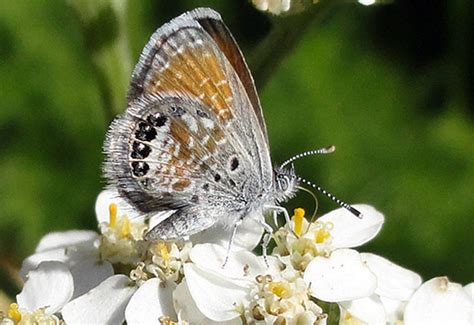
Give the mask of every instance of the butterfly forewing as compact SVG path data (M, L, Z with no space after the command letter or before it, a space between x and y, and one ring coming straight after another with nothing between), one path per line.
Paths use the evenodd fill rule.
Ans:
M232 38L216 13L209 9L198 9L181 16L164 25L154 34L144 50L133 75L127 111L111 125L105 146L107 158L104 170L109 183L117 188L136 207L145 212L174 209L178 212L169 218L169 226L162 226L159 236L165 237L180 236L204 229L217 220L232 215L235 219L247 212L250 200L271 186L272 172L265 129L255 89L244 85L252 81L248 70L237 74L236 69L247 69L236 45L225 53L219 45L220 40ZM201 218L199 222L186 222L186 218ZM210 29L212 21L217 28Z

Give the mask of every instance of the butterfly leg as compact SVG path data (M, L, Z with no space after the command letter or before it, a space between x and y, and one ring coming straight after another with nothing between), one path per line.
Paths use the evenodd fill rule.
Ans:
M262 253L266 266L269 267L269 265L267 257L267 248L271 239L272 234L273 232L273 228L263 220L256 220L264 229L266 233L263 237L262 244Z
M288 212L286 208L280 206L276 206L270 205L272 206L265 206L265 209L273 211L273 216L275 224L278 226L277 221L277 215L279 212L283 213L286 223L288 224L292 232L294 233L293 225L292 225L290 217Z
M234 223L232 233L229 242L228 242L226 255L222 268L224 268L228 261L229 256L232 246L236 233L238 226L242 223L243 219L239 219Z
M273 221L276 228L278 228L279 227L278 222L278 212L275 210L272 211Z

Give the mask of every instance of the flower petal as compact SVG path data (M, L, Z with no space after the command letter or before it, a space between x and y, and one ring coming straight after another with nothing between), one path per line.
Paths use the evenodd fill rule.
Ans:
M474 282L472 282L470 283L465 286L464 287L465 292L470 296L473 301L474 301Z
M118 214L121 215L126 214L130 220L132 220L135 222L144 222L144 215L140 213L124 200L116 190L103 190L98 196L96 200L95 209L96 217L99 224L103 222L109 222L110 218L109 206L113 203L117 205L118 209Z
M411 296L421 284L422 280L420 276L414 272L397 265L384 258L374 254L368 253L360 253L362 260L377 277L377 288L375 293L381 296L402 301L408 301Z
M406 306L404 317L404 324L408 325L417 324L455 324L459 325L466 324L473 324L474 320L474 305L471 299L460 284L449 282L448 277L438 277L425 282L414 294Z
M114 274L113 265L107 261L99 261L97 257L93 256L86 256L76 261L69 261L70 270L74 280L74 293L73 298L76 298L84 294L92 289Z
M34 270L30 271L26 282L21 293L17 295L17 301L20 307L32 311L45 307L48 314L54 313L60 310L72 297L74 288L73 283L73 278L67 266L60 262L52 261L43 262Z
M385 310L387 323L392 324L394 324L401 323L403 319L403 315L405 308L407 304L407 301L401 301L384 297L380 297L380 299L383 305Z
M85 249L93 249L95 240L100 236L94 231L80 230L70 230L72 231L59 232L55 232L49 233L42 238L37 246L35 251L36 253L43 252L60 248L67 248L73 246L78 246Z
M200 311L207 317L215 321L224 321L231 320L240 316L238 309L245 299L247 299L250 291L251 283L250 281L231 279L223 276L215 272L208 271L190 263L184 264L184 273L187 280L187 285L195 303Z
M131 325L136 324L161 324L159 320L160 316L167 316L176 321L177 317L173 305L173 292L177 286L173 281L166 282L162 282L157 278L153 278L148 280L142 285L137 290L130 300L125 311L125 317L127 324Z
M192 297L186 282L185 278L177 287L173 294L173 299L174 305L176 312L180 315L180 319L186 321L190 324L199 324L214 325L218 324L223 325L234 325L241 324L240 318L236 318L228 321L220 322L216 322L206 317L198 308Z
M242 224L238 226L232 246L232 250L239 250L241 249L252 250L260 243L264 230L254 218L248 217L243 220ZM190 237L193 243L214 243L222 246L227 247L232 234L233 229L220 223L216 223L214 226Z
M236 278L244 277L247 273L252 278L258 274L267 272L267 268L263 260L259 259L256 255L246 250L234 251L230 252L226 265L223 267L227 252L227 249L221 246L214 244L198 244L192 248L189 254L191 260L197 265L202 268L208 269L226 276ZM272 259L276 259L273 256Z
M26 280L26 274L37 267L41 262L48 261L55 261L62 262L68 266L74 279L74 292L73 299L83 294L91 289L113 274L113 267L108 261L99 261L97 249L93 251L74 251L75 247L67 249L60 248L49 250L34 254L26 258L23 262L20 272L20 276Z
M353 301L340 302L339 305L344 309L345 313L341 313L341 320L347 319L349 317L354 317L363 322L367 324L376 325L382 325L386 324L386 316L384 307L381 301L378 296L372 294L372 296L364 298L352 300Z
M372 295L376 288L376 277L362 261L357 251L350 249L340 249L332 252L330 257L317 256L307 267L304 274L304 279L310 287L312 296L324 301L335 302L346 301L366 297Z
M37 268L41 262L49 261L66 262L70 257L67 252L64 248L56 249L38 253L32 255L23 260L21 269L20 270L20 275L26 282L26 275L31 271Z
M90 291L86 294L71 301L63 307L62 314L64 319L67 324L121 324L125 318L125 309L131 297L136 290L136 287L132 286L129 278L124 275L114 275L103 282L98 286Z
M384 215L371 206L363 204L352 205L363 214L362 218L358 218L354 216L344 208L337 209L326 214L319 218L318 221L331 222L334 226L331 232L333 248L349 248L359 246L369 241L379 233L384 222Z

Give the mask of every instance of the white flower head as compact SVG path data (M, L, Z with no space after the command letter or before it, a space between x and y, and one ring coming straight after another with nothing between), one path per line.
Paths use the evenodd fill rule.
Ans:
M317 256L323 256L327 257L336 249L357 247L367 242L376 236L382 227L384 220L383 215L372 207L367 205L354 205L355 208L362 212L363 216L360 220L352 215L345 209L341 208L328 213L322 216L315 221L310 223L304 219L304 209L295 209L295 213L292 219L292 224L279 229L274 235L277 245L275 249L274 254L281 256L288 256L293 268L304 271L309 263Z
M46 261L40 263L36 268L28 272L27 279L21 292L17 296L16 303L11 304L7 313L7 318L2 320L2 322L9 320L13 323L30 324L40 323L41 324L59 324L59 320L55 313L61 310L72 297L74 292L74 282L73 277L69 269L64 263L56 261Z
M226 266L222 269L222 265L227 253L226 248L213 244L197 245L191 249L190 256L192 263L185 264L184 271L186 282L179 285L182 295L174 297L176 307L190 323L201 321L205 319L216 322L228 322L243 318L252 323L264 320L269 323L277 321L284 321L288 324L312 324L316 321L321 321L325 318L320 307L310 300L306 284L297 271L291 270L284 271L283 266L279 260L273 257L268 257L268 267L262 257L258 257L246 250L234 251L230 253Z
M262 11L267 11L272 14L277 15L278 15L289 10L291 5L291 0L252 0L253 3L256 8Z
M474 324L474 303L472 298L460 284L450 282L447 277L437 277L423 283L413 295L407 305L404 314L404 323L408 325L425 323L428 324L457 324L461 325Z
M113 191L107 190L100 193L96 201L96 214L101 234L100 247L99 247L102 258L112 263L131 264L136 264L140 261L141 247L139 242L143 239L143 235L147 228L143 218L135 214L132 208Z
M290 225L286 225L274 233L276 246L272 254L265 259L250 252L260 243L263 229L250 217L239 226L232 248L227 250L232 230L218 225L185 240L144 242L143 235L148 227L143 216L136 212L113 191L103 191L97 199L96 210L100 234L89 231L72 231L47 234L39 243L34 254L26 259L22 266L22 274L26 281L23 291L17 296L17 303L11 305L7 318L2 318L2 323L56 323L63 320L67 323L136 324L158 324L162 325L266 323L305 324L326 324L328 316L316 301L337 302L340 309L340 324L373 324L398 323L415 324L423 319L448 319L448 316L435 314L441 312L448 313L451 318L467 324L472 320L473 283L462 287L443 278L433 279L422 285L419 275L374 254L358 252L352 248L362 245L377 235L385 221L383 215L368 205L354 205L363 215L362 219L356 218L343 209L333 211L312 222L304 220L304 210L297 209ZM153 226L167 215L157 213L148 223Z

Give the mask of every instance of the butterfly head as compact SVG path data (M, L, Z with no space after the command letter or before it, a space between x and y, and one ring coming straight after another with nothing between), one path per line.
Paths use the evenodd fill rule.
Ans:
M295 169L293 163L289 168L279 166L274 168L274 196L277 202L286 201L294 196L297 188L298 182L297 177L295 173Z

